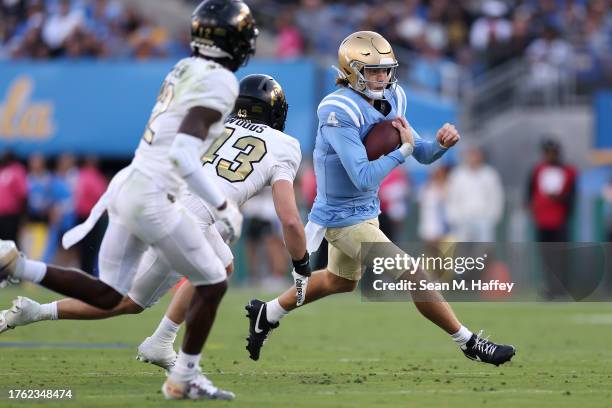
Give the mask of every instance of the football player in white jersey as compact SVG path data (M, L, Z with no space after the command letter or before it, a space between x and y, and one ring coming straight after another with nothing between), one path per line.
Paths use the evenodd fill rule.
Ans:
M118 174L111 182L96 210L105 209L109 212L109 223L100 250L100 279L95 279L77 270L64 268L26 259L11 241L0 241L0 282L12 279L32 281L57 292L106 310L115 308L130 290L140 261L148 248L152 248L157 254L188 278L195 288L186 319L186 334L176 363L162 389L165 397L171 399L198 398L234 399L233 393L217 389L199 370L200 353L211 329L218 306L227 288L227 274L224 266L202 233L194 216L173 199L185 189L207 201L232 238L239 236L242 218L235 204L228 200L202 167L200 160L206 149L225 133L224 122L233 109L238 93L238 82L233 73L255 52L255 42L258 32L249 8L240 0L204 0L192 14L192 57L181 60L166 77L132 164Z
M258 74L245 77L240 83L240 90L233 116L227 121L224 135L214 142L203 157L204 169L209 177L219 179L219 187L228 198L240 205L267 186L272 187L275 210L281 222L287 248L293 260L295 280L310 274L304 231L295 200L293 184L301 159L299 141L283 133L288 108L282 88L271 76ZM142 261L131 289L118 306L111 310L101 310L73 298L42 305L23 296L15 300L11 309L0 312L0 332L43 320L68 319L101 319L124 314L139 313L156 303L167 291L178 283L183 276L175 271L150 249ZM175 295L167 312L155 332L138 347L139 360L153 363L167 369L173 367L176 357L173 344L181 323L185 320L185 316L194 291L193 285L188 282L181 286ZM214 216L208 205L198 197L188 194L177 201L197 217L202 231L229 274L232 269L232 255L214 226ZM225 225L217 223L217 228L223 230Z

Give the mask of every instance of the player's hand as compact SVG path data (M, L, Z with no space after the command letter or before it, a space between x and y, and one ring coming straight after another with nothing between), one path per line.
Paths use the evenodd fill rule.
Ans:
M305 255L300 261L293 260L293 268L292 274L294 282L296 289L296 306L301 306L305 301L308 282L311 272L309 261L309 255L307 251Z
M227 243L231 244L240 238L242 226L243 217L238 208L234 203L227 199L226 202L225 207L216 210L217 220L214 225Z
M399 131L400 135L401 143L404 144L409 144L414 146L414 139L411 128L407 121L404 117L398 117L392 121L392 125Z
M457 130L453 124L445 123L442 128L439 129L437 133L436 138L438 142L441 146L445 148L449 148L453 146L460 140L460 136Z

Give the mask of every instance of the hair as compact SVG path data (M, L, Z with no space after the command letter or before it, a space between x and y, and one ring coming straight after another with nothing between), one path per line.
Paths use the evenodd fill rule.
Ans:
M350 86L349 85L349 80L346 78L342 78L338 77L335 82L337 86L346 87Z

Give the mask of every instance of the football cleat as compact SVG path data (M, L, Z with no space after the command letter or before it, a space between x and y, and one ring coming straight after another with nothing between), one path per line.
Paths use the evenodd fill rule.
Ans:
M191 399L192 400L203 399L216 400L232 400L235 398L235 394L229 391L223 390L216 387L213 384L199 369L196 376L191 380L185 383L178 383L174 382L168 377L162 387L162 391L166 399L171 400Z
M273 324L268 321L266 310L266 303L256 299L252 299L249 304L245 306L250 323L249 326L249 335L247 339L247 344L246 348L249 352L251 359L255 361L259 359L261 349L267 340L272 330L278 328L279 324L278 322Z
M496 344L486 338L481 337L483 332L482 330L477 334L479 335L473 334L470 340L463 346L461 348L465 356L469 359L491 364L498 366L507 362L510 361L517 351L513 345L506 345Z
M5 287L9 284L14 282L16 280L14 276L17 269L20 265L20 260L22 260L23 256L17 248L14 241L0 240L0 287Z
M0 333L19 326L22 326L42 320L47 320L43 314L39 303L26 297L19 296L17 299L13 300L12 307L7 310L0 311Z
M168 370L174 366L177 358L177 354L173 348L172 343L167 343L156 341L151 337L147 337L138 347L137 361L153 364L165 369Z

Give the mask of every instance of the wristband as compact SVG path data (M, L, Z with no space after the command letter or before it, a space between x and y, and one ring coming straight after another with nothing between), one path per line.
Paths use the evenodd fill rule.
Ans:
M293 265L295 272L305 277L310 277L311 273L311 271L309 261L309 254L307 251L304 256L301 260L292 260Z
M406 158L413 154L414 147L412 144L408 143L403 143L399 148L400 153Z

